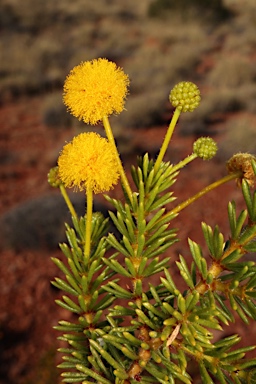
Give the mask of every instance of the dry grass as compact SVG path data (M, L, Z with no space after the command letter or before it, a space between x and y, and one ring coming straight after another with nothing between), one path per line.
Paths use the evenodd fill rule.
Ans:
M255 31L256 9L254 0L239 2L232 0L225 0L224 5L232 11L236 11L236 16L227 23L220 24L213 29L211 25L206 25L201 16L194 18L188 16L185 23L182 16L169 14L163 19L148 17L149 0L127 2L100 0L96 2L80 0L56 2L49 0L25 0L21 3L17 0L2 0L0 7L0 22L2 34L0 44L1 59L0 64L1 101L26 93L50 93L61 90L64 78L71 68L81 62L98 57L105 57L116 62L122 66L131 79L130 95L127 104L127 112L125 117L121 116L119 124L132 127L137 126L148 127L161 122L167 108L164 100L168 101L168 93L177 82L183 80L195 81L203 88L208 87L204 107L193 118L195 122L188 130L185 123L184 132L193 132L199 127L204 128L208 121L212 119L213 109L220 108L220 112L239 109L246 109L254 113L256 108L251 100L255 93L256 70L254 53L256 42ZM44 108L45 117L51 115L52 106ZM202 68L207 57L212 57L212 64ZM190 125L190 118L186 117L186 122Z
M218 88L235 88L240 87L246 84L253 83L256 79L256 69L255 65L252 61L245 57L235 54L227 56L224 54L216 59L216 64L212 70L209 74L207 78L207 83L211 86Z
M160 17L164 19L170 15L167 14L171 13L179 16L184 22L193 18L201 18L204 23L209 24L209 23L218 24L228 20L232 16L232 12L230 8L226 7L225 2L221 0L208 0L207 2L204 0L196 0L188 2L187 0L153 0L150 4L148 12L149 16L154 17Z
M150 94L145 93L141 93L134 96L127 100L126 106L126 110L119 116L115 123L116 124L125 128L131 128L136 129L144 127L150 128L149 127L162 125L164 123L164 119L165 113L168 105L168 91L163 93L163 88L153 88Z

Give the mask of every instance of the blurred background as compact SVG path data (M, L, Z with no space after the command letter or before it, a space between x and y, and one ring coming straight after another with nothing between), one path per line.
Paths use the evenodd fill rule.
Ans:
M62 88L65 77L73 67L83 61L104 57L117 63L130 76L131 84L125 112L110 118L125 168L129 171L131 163L136 163L136 155L148 152L153 158L157 154L173 111L168 100L169 91L178 81L194 81L199 87L203 96L200 106L194 113L182 114L165 159L174 163L191 153L194 140L203 135L214 137L219 145L218 156L209 163L198 160L184 169L174 188L178 203L226 173L225 163L233 153L240 151L256 153L256 0L97 0L58 0L0 0L0 191L1 195L0 208L0 382L7 384L50 384L59 382L59 373L55 367L60 357L55 353L61 342L56 340L58 333L52 329L59 319L67 319L69 315L53 301L60 295L49 282L59 273L49 257L59 256L58 243L65 240L64 221L69 221L69 214L58 192L47 184L47 172L54 166L62 146L79 132L94 130L104 136L104 128L86 126L67 113L62 102ZM211 225L218 224L227 237L228 229L226 208L229 199L235 199L242 208L241 193L233 183L213 192L181 213L175 224L179 228L179 237L183 239L172 250L173 264L179 253L189 255L186 240L188 236L203 243L200 226L202 220ZM72 193L71 197L78 211L84 213L84 194ZM107 214L108 206L101 195L95 200L95 210L100 210ZM231 330L246 335L246 326L240 323ZM110 193L116 197L121 197L120 187ZM202 382L195 377L195 383Z

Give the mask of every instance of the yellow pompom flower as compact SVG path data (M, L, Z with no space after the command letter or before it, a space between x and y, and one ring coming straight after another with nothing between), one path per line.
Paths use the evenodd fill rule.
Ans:
M59 172L59 177L65 186L81 190L90 190L97 193L108 191L118 182L119 176L119 168L113 147L107 140L96 133L92 132L88 133L82 133L75 137L74 137L72 141L64 146L58 160Z
M64 94L63 98L64 102L71 114L88 124L96 125L104 116L108 116L114 113L119 114L124 108L124 101L128 92L127 88L129 84L129 79L122 69L116 66L116 64L105 59L100 58L91 61L83 62L79 65L73 68L67 77L64 84Z

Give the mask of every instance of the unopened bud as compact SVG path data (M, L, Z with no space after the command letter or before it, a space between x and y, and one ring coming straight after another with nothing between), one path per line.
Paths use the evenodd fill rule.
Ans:
M200 95L200 91L196 85L194 83L190 82L181 82L174 86L174 87L170 93L169 98L170 101L173 106L178 109L182 112L193 111L197 108L199 104L201 99Z
M47 176L48 176L48 182L52 187L57 188L62 184L62 183L58 175L58 166L51 168Z
M196 155L204 160L208 160L212 159L215 155L217 151L217 145L215 141L212 138L208 137L202 137L200 138L194 142L193 147L193 151Z

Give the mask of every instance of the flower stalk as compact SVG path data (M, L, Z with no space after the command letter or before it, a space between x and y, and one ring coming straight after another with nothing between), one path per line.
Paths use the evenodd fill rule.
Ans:
M172 214L176 214L187 207L200 198L204 195L223 184L232 180L240 178L243 174L240 172L237 172L230 174L218 180L207 186L198 192L194 195L190 197L180 204L175 207L171 211Z
M115 152L116 160L118 164L121 179L125 190L130 201L131 203L132 201L132 191L130 186L125 172L119 155L116 145L112 130L107 116L103 116L103 123L108 140L113 146L113 151Z
M67 193L66 189L62 183L61 183L59 187L60 189L60 191L66 203L71 215L71 217L77 218L77 214L71 201Z
M91 232L92 222L93 202L93 194L92 189L88 188L86 191L86 198L87 204L86 217L85 236L84 253L86 265L88 265L89 260L90 256L91 242Z
M166 134L160 150L159 154L155 163L154 168L155 172L157 172L163 159L168 147L173 133L177 122L181 113L181 112L177 107L174 112L170 123Z
M172 167L172 169L173 173L178 171L183 168L188 164L194 160L198 157L197 154L193 153L192 154L188 156L177 164Z

